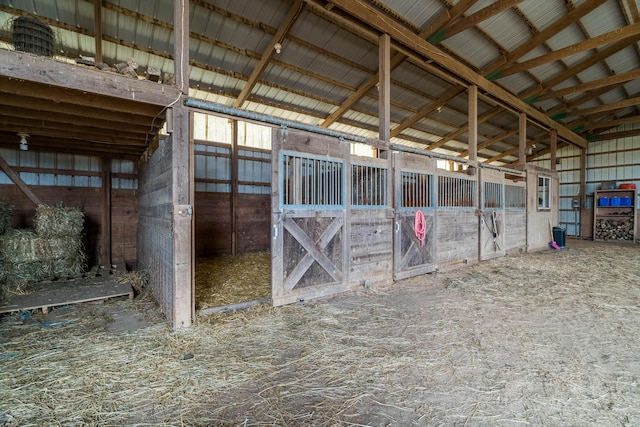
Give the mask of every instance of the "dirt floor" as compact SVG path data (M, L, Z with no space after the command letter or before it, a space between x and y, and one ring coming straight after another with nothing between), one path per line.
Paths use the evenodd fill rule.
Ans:
M420 426L443 425L472 426L640 426L640 245L586 242L569 239L566 250L504 257L451 273L432 274L395 283L392 287L344 295L328 300L278 308L256 307L246 311L202 317L187 331L172 333L153 302L147 297L95 305L84 304L50 312L50 321L35 312L30 317L11 315L0 319L0 425L113 426L117 425L218 426Z

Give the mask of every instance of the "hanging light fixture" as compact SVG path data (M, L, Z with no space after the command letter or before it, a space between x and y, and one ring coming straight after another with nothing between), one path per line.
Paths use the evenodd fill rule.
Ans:
M30 135L26 133L21 132L17 134L20 139L20 141L19 146L21 151L28 151L28 144L27 139Z

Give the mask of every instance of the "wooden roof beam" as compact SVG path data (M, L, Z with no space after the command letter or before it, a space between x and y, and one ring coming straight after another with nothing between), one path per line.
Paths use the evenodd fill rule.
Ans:
M389 35L401 44L438 64L468 83L477 85L482 90L501 101L526 114L530 119L538 122L545 127L557 129L559 137L567 140L573 144L583 148L587 147L586 142L583 138L571 131L561 124L552 120L543 113L532 107L523 103L520 99L503 88L487 80L465 65L456 60L441 50L435 47L403 27L385 18L379 14L376 8L362 0L331 0L334 4L358 19Z
M391 137L397 137L405 129L409 127L418 121L424 118L434 111L446 104L446 103L465 90L467 88L460 86L454 86L439 98L433 102L428 104L409 118L398 125L391 130Z
M636 114L631 116L618 119L599 122L592 122L584 126L586 130L592 130L608 128L613 128L622 125L627 124L640 123L640 114Z
M546 41L554 36L564 29L606 2L608 0L595 0L584 3L554 22L543 30L534 35L527 41L523 43L512 51L507 53L504 58L497 59L482 70L481 74L486 75L514 62L533 49L541 45Z
M436 44L444 40L475 26L479 23L507 10L522 2L524 0L499 0L490 5L458 21L449 27L442 30L428 40L431 44Z
M338 120L372 89L374 88L379 81L379 73L377 72L366 81L333 112L324 120L318 126L326 128ZM435 21L444 21L443 26L450 19L455 19L464 13L476 0L462 0L449 11L442 14ZM406 60L407 56L401 53L397 53L391 60L390 67L391 72ZM441 28L436 25L431 25L419 33L419 37L423 38L428 38Z
M486 160L484 163L491 163L502 159L507 156L516 154L519 150L519 145L514 147ZM545 140L549 136L545 135L534 139L527 142L526 147L531 147ZM517 165L518 161L511 163Z
M446 31L446 27L450 26L459 18L471 7L479 0L460 0L453 6L436 17L430 25L424 29L425 35L430 43L435 44L441 41L447 37Z
M640 78L640 70L633 70L625 73L613 75L589 82L554 91L549 91L542 95L532 97L526 100L529 103L534 103L548 99L557 98L575 93L588 91L616 85Z
M305 3L301 0L296 0L289 10L287 15L267 46L260 59L238 97L233 104L233 107L240 108L248 98L258 80L259 76L264 70L276 50L276 45L280 45L302 11Z
M444 145L448 142L467 132L469 128L469 122L466 125L446 135L439 140L429 145L427 149L432 150L439 148ZM504 111L503 107L498 107L489 112L484 114L477 119L478 124L485 122L490 119L494 117Z
M637 39L640 33L640 23L635 23L617 30L613 31L555 51L508 67L502 70L499 70L487 77L490 81L501 78L527 70L585 51L593 49L605 44L611 43L630 38Z
M549 79L533 89L523 93L519 96L526 101L531 97L539 95L556 86L566 80L573 77L579 73L598 63L632 44L640 38L639 34L635 41L634 37L623 40L616 43L599 51L589 58L569 68L555 77Z
M482 143L477 145L477 151L487 148L497 142L502 141L506 138L513 135L517 134L520 130L518 128L511 130L507 131L488 140ZM470 154L468 150L461 152L458 156L463 158Z

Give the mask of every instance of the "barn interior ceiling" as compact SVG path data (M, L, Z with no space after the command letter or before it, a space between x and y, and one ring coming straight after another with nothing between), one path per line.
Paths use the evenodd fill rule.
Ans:
M478 160L500 166L518 161L518 114L526 108L535 113L527 123L527 143L533 159L550 151L549 129L560 124L559 144L631 136L640 132L615 132L619 125L640 122L640 14L637 0L457 0L262 0L190 0L189 94L195 98L371 138L378 137L379 35L391 34L391 142L459 157L468 156L468 86L473 83L479 87L478 118ZM0 41L4 60L0 70L0 146L18 148L19 132L29 133L29 146L41 150L87 152L118 157L138 157L161 128L163 109L178 92L160 89L173 72L173 2L169 0L0 0ZM83 63L82 82L88 86L62 91L47 80L42 84L21 80L16 74L25 61L15 50L15 22L21 18L34 18L53 30L55 59ZM128 60L148 96L135 100L119 97L114 81L127 88L135 83L122 83ZM92 73L100 73L111 82L89 97Z

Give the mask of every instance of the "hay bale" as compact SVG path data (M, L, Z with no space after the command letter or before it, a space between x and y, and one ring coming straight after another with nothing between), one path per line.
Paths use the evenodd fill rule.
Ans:
M0 203L0 235L4 234L11 229L12 221L13 209L13 205L1 202Z
M65 236L78 237L82 236L84 221L84 213L79 209L74 207L70 207L39 205L36 210L36 214L34 218L34 228L36 233L42 237L63 237Z
M49 278L74 276L83 272L85 268L86 258L80 238L72 236L53 237L47 238L41 236L30 230L12 230L0 237L0 267L4 273L0 277L0 281L6 283L9 288L19 286L27 282L35 282Z

